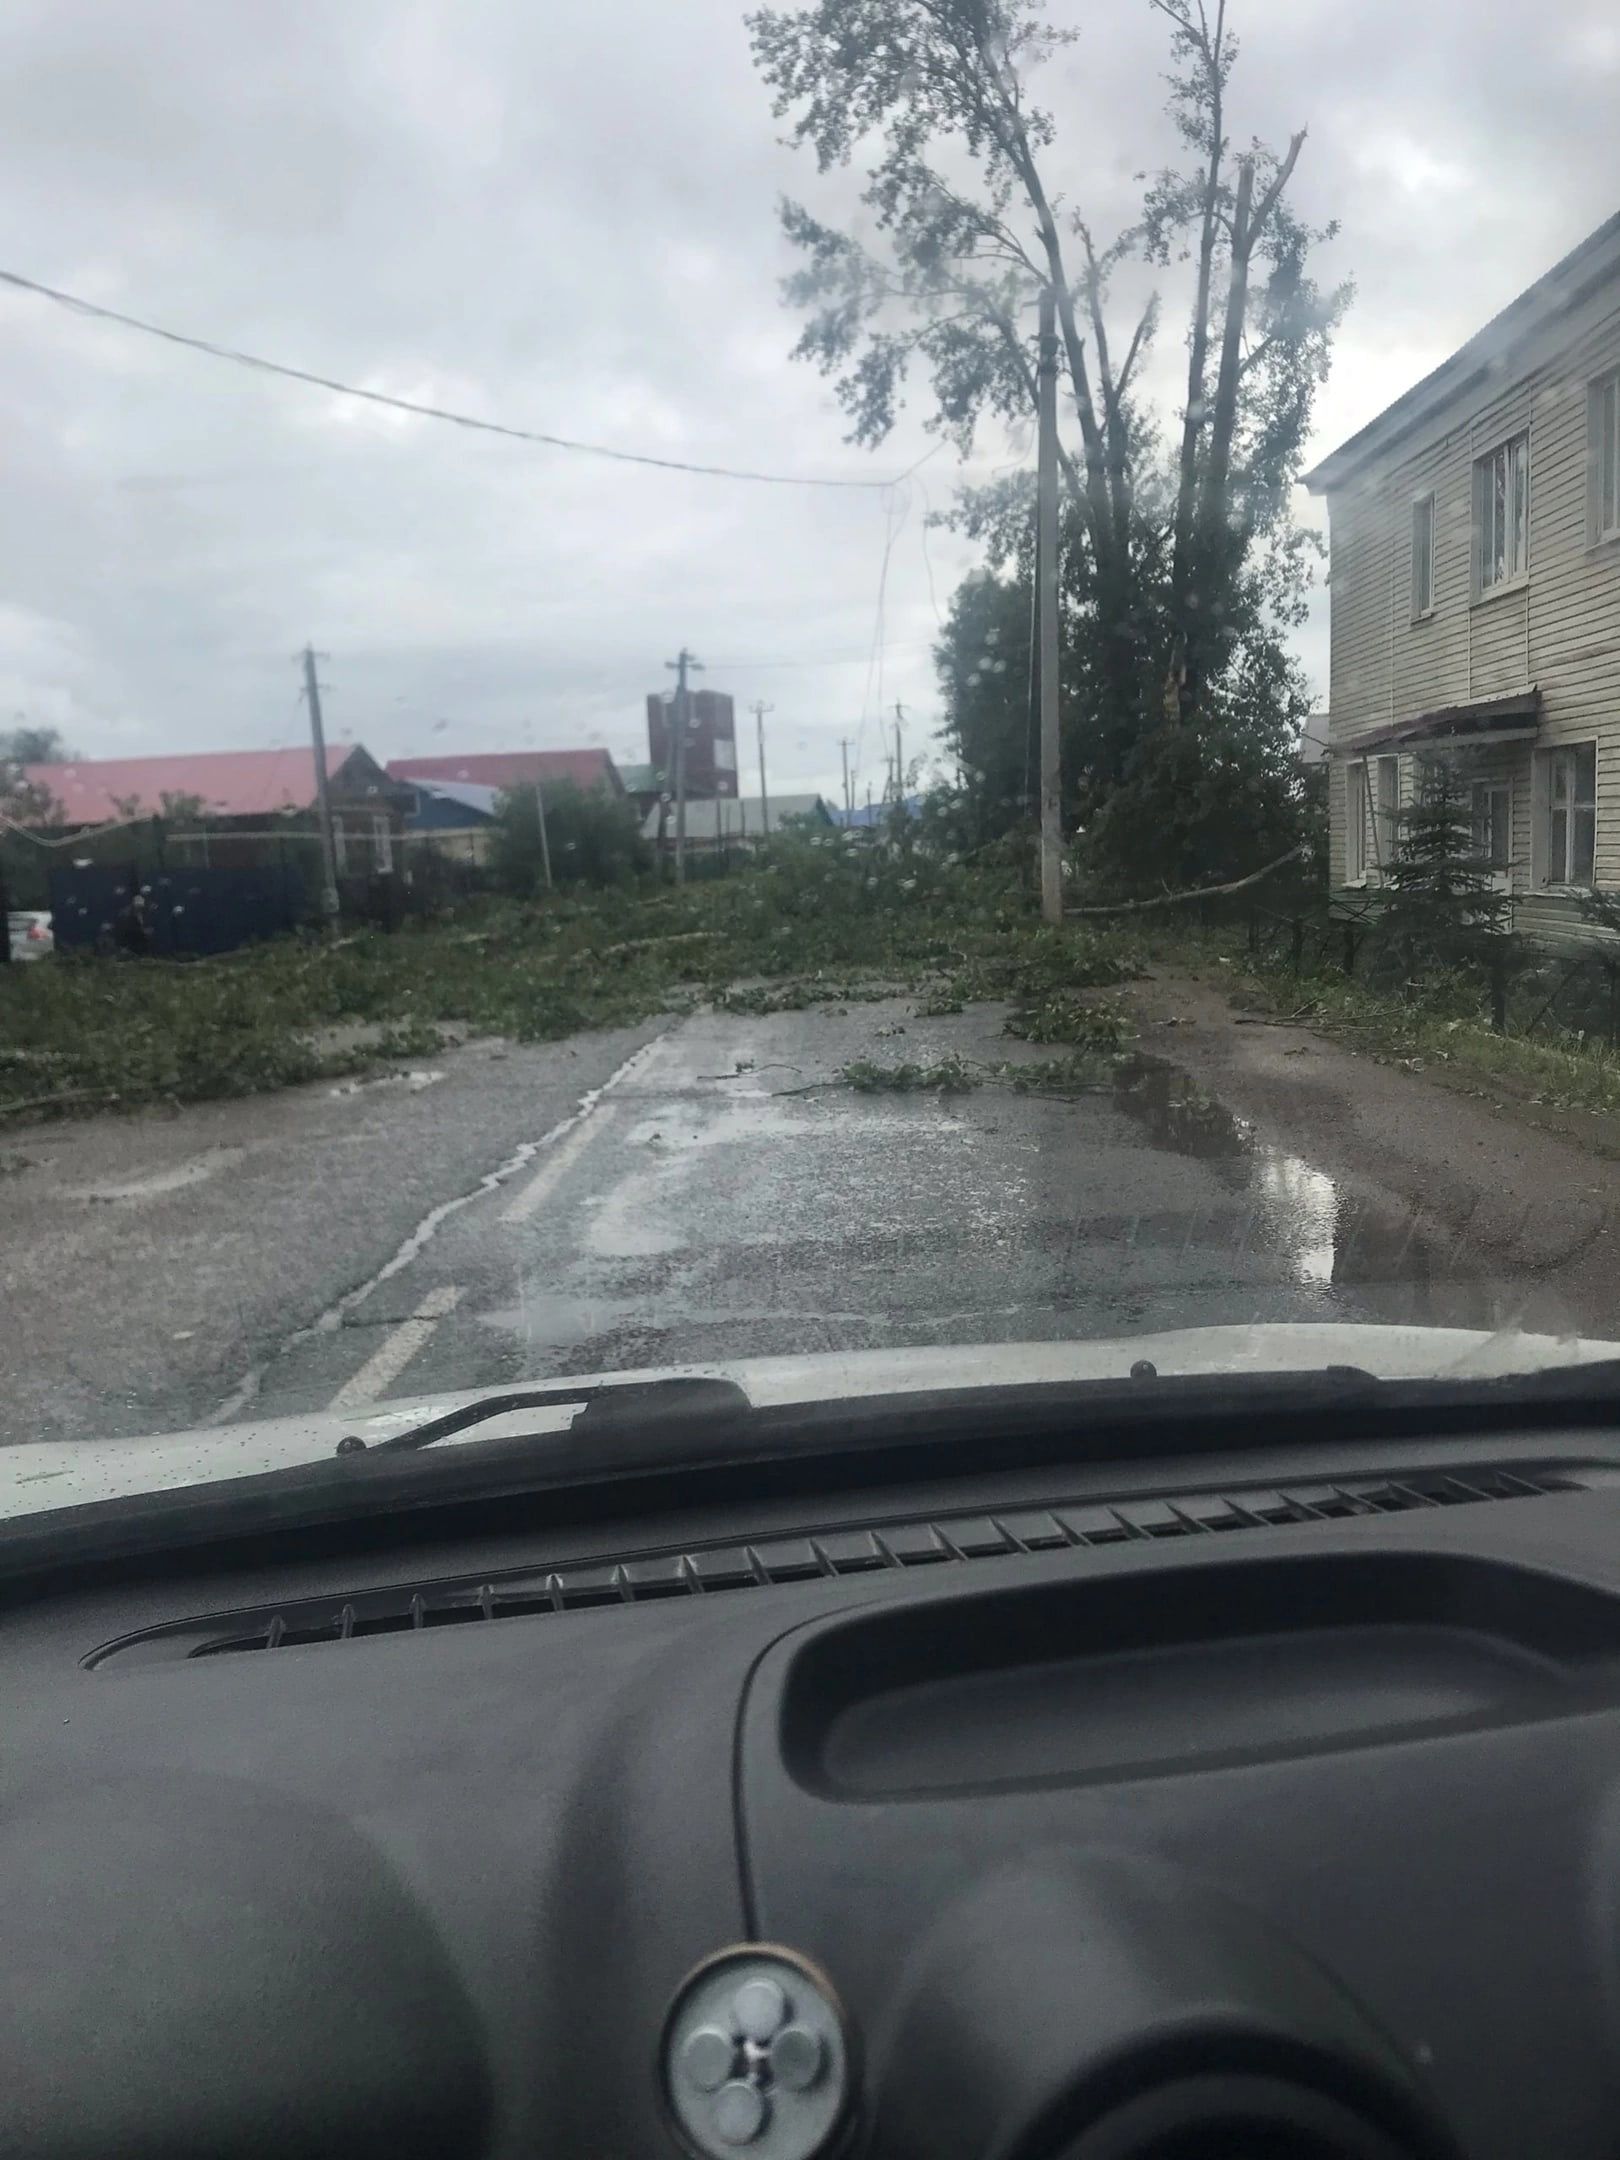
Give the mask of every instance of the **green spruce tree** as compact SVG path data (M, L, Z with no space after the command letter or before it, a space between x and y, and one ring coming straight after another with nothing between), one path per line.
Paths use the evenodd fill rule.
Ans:
M1497 885L1497 868L1478 847L1474 838L1469 777L1454 758L1438 754L1418 758L1410 803L1401 812L1395 858L1385 869L1381 928L1384 950L1408 978L1420 982L1446 969L1488 973L1512 955L1511 900Z

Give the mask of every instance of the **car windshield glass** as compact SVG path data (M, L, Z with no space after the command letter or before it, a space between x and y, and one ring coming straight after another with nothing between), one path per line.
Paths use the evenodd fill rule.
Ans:
M1507 15L1220 0L632 0L614 17L493 0L200 9L177 0L68 0L0 23L2 359L12 418L0 635L0 1512L321 1459L512 1392L701 1374L763 1401L1170 1372L1514 1373L1615 1355L1620 1339L1620 649L1603 641L1620 564L1620 223L1607 176L1620 39L1585 0L1551 0L1532 41Z

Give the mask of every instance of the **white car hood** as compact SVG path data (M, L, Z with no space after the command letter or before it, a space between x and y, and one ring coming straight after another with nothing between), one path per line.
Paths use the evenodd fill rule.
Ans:
M758 1407L910 1392L1125 1378L1133 1362L1147 1359L1161 1375L1312 1371L1332 1364L1356 1366L1385 1379L1486 1378L1620 1357L1620 1343L1502 1331L1492 1333L1427 1327L1313 1323L1199 1328L1078 1343L1044 1342L825 1354L646 1369L535 1381L549 1391L682 1377L732 1379ZM20 1443L0 1449L0 1518L273 1471L330 1457L347 1434L372 1443L503 1389L397 1399L369 1412L318 1411L164 1435L89 1442ZM438 1447L566 1429L575 1412L567 1407L495 1417Z

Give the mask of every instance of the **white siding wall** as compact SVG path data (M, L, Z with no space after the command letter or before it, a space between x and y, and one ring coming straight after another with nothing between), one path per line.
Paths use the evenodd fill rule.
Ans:
M1542 745L1598 739L1597 882L1620 887L1620 542L1591 544L1588 525L1588 383L1620 362L1620 293L1612 293L1569 330L1563 349L1520 377L1458 405L1452 423L1329 496L1331 556L1331 741L1337 745L1438 706L1539 686L1543 696ZM1475 459L1521 428L1530 436L1529 578L1521 585L1474 598L1473 466ZM1412 501L1430 488L1435 492L1434 608L1428 620L1411 620ZM1519 752L1514 767L1515 889L1530 892L1531 812L1528 753ZM1335 758L1330 782L1331 876L1344 879L1345 760Z

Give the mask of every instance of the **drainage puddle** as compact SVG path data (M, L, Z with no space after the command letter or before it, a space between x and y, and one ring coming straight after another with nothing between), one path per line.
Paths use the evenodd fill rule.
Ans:
M1350 1303L1392 1305L1368 1316L1492 1329L1518 1303L1509 1286L1484 1279L1478 1252L1470 1253L1470 1225L1454 1231L1426 1216L1416 1204L1404 1210L1365 1198L1307 1160L1262 1142L1253 1126L1198 1089L1186 1071L1168 1061L1139 1052L1122 1060L1115 1073L1113 1100L1154 1147L1209 1163L1219 1183L1237 1199L1231 1256L1272 1254L1292 1280L1303 1286L1351 1293Z

